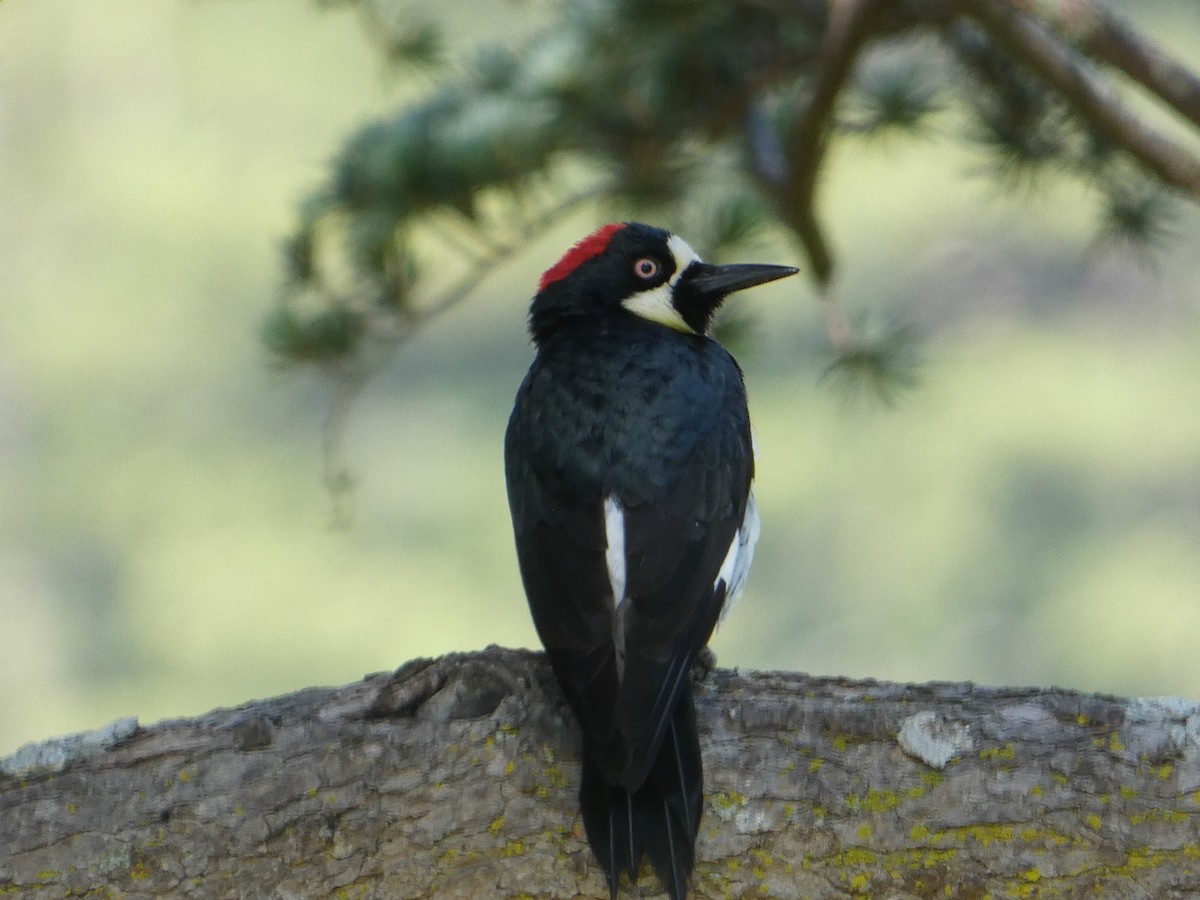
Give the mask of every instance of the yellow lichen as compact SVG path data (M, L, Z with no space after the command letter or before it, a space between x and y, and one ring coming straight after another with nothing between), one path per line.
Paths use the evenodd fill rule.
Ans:
M1165 810L1156 808L1145 812L1132 814L1129 818L1130 823L1135 826L1154 823L1181 824L1188 820L1188 814L1179 810Z
M829 863L839 868L859 866L875 866L878 862L878 855L874 852L861 848L851 847L829 858Z
M746 796L738 792L719 792L711 795L711 803L716 810L728 813L734 809L745 805L746 801Z
M524 855L527 850L525 843L520 840L514 840L507 843L501 852L501 857L510 858Z
M900 802L895 792L888 790L881 790L869 789L861 807L868 812L884 812L896 808Z
M1163 863L1165 857L1164 852L1147 848L1137 848L1129 851L1127 858L1126 867L1133 870L1156 867Z
M774 864L774 858L769 852L761 848L751 848L749 854L759 865L768 867Z
M983 760L1013 760L1015 757L1015 746L1010 740L1001 747L990 747L979 750L979 758Z

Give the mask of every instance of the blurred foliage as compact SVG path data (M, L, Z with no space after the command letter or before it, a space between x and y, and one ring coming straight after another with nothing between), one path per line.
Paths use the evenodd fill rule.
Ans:
M821 377L847 403L852 403L862 397L862 386L869 386L872 396L888 406L892 406L907 392L917 387L919 380L919 357L917 341L908 327L888 329L877 335L860 337L852 347L842 352L826 369Z
M1152 252L1161 249L1175 234L1173 225L1176 215L1176 204L1171 197L1156 185L1136 173L1123 178L1115 177L1105 195L1098 240L1117 244L1150 261Z
M424 69L433 77L428 95L387 118L366 125L347 141L326 182L301 206L298 229L285 245L286 288L266 327L266 344L283 361L331 364L344 385L360 385L419 325L458 302L492 270L583 203L601 200L610 208L671 223L705 254L728 255L766 229L791 238L811 259L811 273L825 300L835 360L829 375L842 390L868 389L888 403L913 382L914 332L906 327L868 341L849 328L830 281L834 262L818 215L815 187L828 145L840 139L943 133L981 149L985 174L1002 185L1026 184L1049 175L1077 178L1099 198L1098 237L1146 253L1168 234L1163 191L1078 97L1051 89L1012 45L988 31L995 14L969 16L954 5L930 0L880 4L864 0L833 5L820 0L564 0L546 5L546 27L517 47L487 44L456 60L445 55L446 36L408 0L324 0L330 5L357 6L385 60ZM434 277L428 264L430 241L458 261L457 281ZM1076 47L1062 38L1058 47L1070 65L1083 59ZM833 109L841 93L847 94L842 112ZM342 386L339 403L357 392Z

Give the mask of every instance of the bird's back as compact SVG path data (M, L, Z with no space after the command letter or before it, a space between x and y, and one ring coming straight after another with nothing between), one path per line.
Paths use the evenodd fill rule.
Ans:
M603 334L563 335L540 350L518 394L506 439L510 492L519 480L516 466L558 491L583 496L617 493L628 503L669 501L670 495L696 466L741 468L748 459L747 479L752 476L748 411L741 372L730 354L710 337L679 335L635 322Z

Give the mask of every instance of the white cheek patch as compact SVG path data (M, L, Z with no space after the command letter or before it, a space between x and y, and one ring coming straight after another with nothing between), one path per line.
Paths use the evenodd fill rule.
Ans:
M695 333L673 304L673 292L676 284L687 267L700 259L693 249L681 238L672 234L668 239L667 244L675 263L675 270L669 281L656 287L635 294L623 301L623 306L629 311L646 319L683 333Z
M643 318L680 332L692 333L693 329L688 325L672 302L672 292L675 279L654 288L635 294L623 301L624 308Z
M675 273L673 281L693 262L701 261L698 255L683 239L676 235L671 235L666 243L674 258L675 264Z

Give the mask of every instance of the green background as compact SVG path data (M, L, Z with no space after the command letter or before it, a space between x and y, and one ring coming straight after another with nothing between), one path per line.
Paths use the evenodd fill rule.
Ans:
M513 393L531 356L522 321L536 276L598 219L588 212L532 247L411 344L368 390L353 414L346 446L358 480L351 528L333 529L320 478L320 427L330 391L314 373L273 369L257 335L279 285L279 243L294 225L294 209L353 127L430 87L430 76L394 74L380 63L355 15L293 0L0 3L0 750L133 714L148 722L395 667L409 658L487 645L536 645L516 575L503 488L500 442ZM735 299L754 319L753 339L737 351L747 373L761 452L758 491L765 529L746 596L713 642L721 664L897 679L1057 685L1123 694L1200 694L1200 215L1183 207L1174 242L1155 266L1089 244L1095 201L1072 186L1009 192L979 177L982 160L954 147L952 124L924 140L837 149L821 195L843 266L842 297L862 328L907 321L925 336L921 387L893 409L846 401L817 382L830 359L812 290L797 278ZM481 36L517 39L539 25L545 5L447 6L451 35L465 48ZM1200 14L1189 3L1122 6L1182 59L1200 60ZM795 262L795 249L768 241L752 261Z

